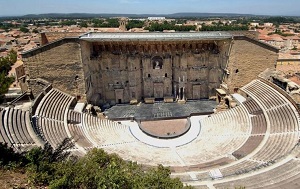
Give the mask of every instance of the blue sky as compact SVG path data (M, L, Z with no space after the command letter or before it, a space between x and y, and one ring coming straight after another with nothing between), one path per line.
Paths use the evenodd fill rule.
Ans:
M51 13L132 13L141 14L145 13L164 14L182 12L192 12L215 13L240 13L255 14L278 15L295 15L300 16L300 0L0 0L0 16L9 15L21 15L28 14Z

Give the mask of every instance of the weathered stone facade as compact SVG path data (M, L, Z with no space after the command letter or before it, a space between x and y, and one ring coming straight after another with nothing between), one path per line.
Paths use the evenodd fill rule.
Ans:
M29 80L29 84L34 96L39 92L34 89L39 88L34 81L40 78L52 83L53 87L59 88L61 90L66 92L79 98L85 99L85 90L82 60L81 58L80 47L78 38L72 39L64 39L30 51L25 53L22 55L25 67L25 72ZM31 79L34 82L30 82Z
M148 98L162 99L167 97L176 98L199 99L208 98L215 95L215 89L220 86L222 79L223 71L226 65L227 61L229 45L231 40L210 41L200 40L201 41L158 42L141 42L137 43L127 42L118 43L104 42L90 42L82 41L81 46L86 80L87 98L94 103L98 102L123 103L127 103L135 99L139 101Z
M78 37L83 34L85 33L83 32L44 32L40 34L40 37L41 45L45 45L47 44L55 41L61 39L68 37Z
M260 73L268 68L275 68L276 63L278 56L278 49L275 48L268 45L247 37L239 36L240 37L235 37L231 47L230 48L230 52L227 70L228 75L224 77L223 85L229 93L232 93L241 87L248 83L257 77Z
M95 105L122 103L128 103L132 101L141 101L147 98L160 100L167 99L206 99L216 95L216 90L224 82L223 88L231 92L256 78L258 74L268 68L274 68L277 57L277 49L244 36L232 36L221 38L192 38L186 39L187 34L182 34L183 37L172 38L172 34L164 34L172 39L165 40L147 39L143 35L137 40L127 39L121 32L121 41L113 33L111 38L86 40L79 38L65 38L46 45L23 54L23 59L27 75L32 80L41 78L53 83L53 87L56 87L68 93L82 98ZM35 85L33 81L30 86L34 93Z

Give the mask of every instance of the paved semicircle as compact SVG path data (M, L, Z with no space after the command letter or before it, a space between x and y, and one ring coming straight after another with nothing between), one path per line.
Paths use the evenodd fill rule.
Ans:
M181 146L189 143L198 137L198 136L200 132L201 128L199 120L201 119L201 116L192 116L190 119L190 123L191 125L189 131L187 132L183 135L176 138L168 139L161 139L152 137L144 133L140 128L137 122L133 121L122 121L122 124L130 126L130 131L133 136L140 141L151 146L159 147L164 148L169 148Z

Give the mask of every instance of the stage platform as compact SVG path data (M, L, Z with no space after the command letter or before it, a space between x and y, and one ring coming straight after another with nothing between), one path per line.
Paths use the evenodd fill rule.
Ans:
M202 100L200 101L188 101L184 104L173 103L169 103L157 102L153 104L144 104L144 103L137 105L117 105L112 107L108 109L104 112L105 116L112 120L118 120L132 118L136 120L151 120L169 118L179 118L188 117L192 114L199 115L204 115L213 113L213 109L217 106L216 101L208 100Z

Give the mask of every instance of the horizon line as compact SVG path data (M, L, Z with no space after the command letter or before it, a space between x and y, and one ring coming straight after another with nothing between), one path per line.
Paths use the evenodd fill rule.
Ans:
M72 12L66 13L68 12L49 12L47 13L32 13L13 15L0 15L0 17L22 17L30 15L34 15L39 16L39 15L58 14L66 15L75 14L87 14L102 15L100 14L107 15L111 14L116 15L158 15L164 15L183 14L223 14L219 16L228 14L237 15L241 15L260 16L272 16L270 17L277 16L298 17L300 17L300 15L296 15L290 14L291 15L286 14L286 15L281 14L275 15L277 14L260 14L246 13L242 13L224 12L183 12L165 13L98 13L80 12Z

